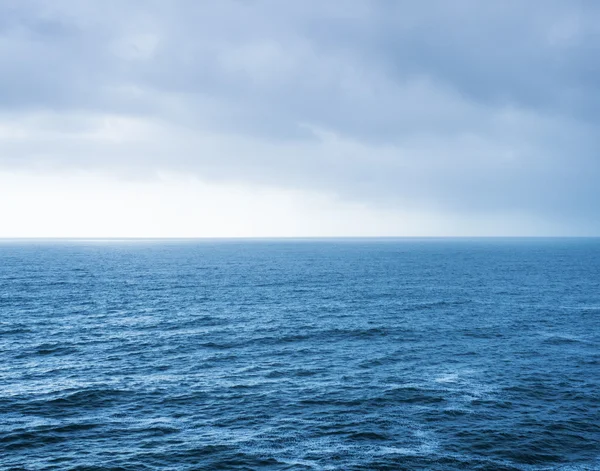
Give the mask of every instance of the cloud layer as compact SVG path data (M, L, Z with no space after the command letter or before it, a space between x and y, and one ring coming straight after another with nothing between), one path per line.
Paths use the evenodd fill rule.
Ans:
M325 192L345 200L380 208L447 212L463 216L513 213L580 229L582 233L600 233L599 85L600 5L590 1L363 1L325 2L150 0L66 1L14 0L0 3L0 168L35 171L84 169L121 172L146 178L160 171L185 172L207 181Z

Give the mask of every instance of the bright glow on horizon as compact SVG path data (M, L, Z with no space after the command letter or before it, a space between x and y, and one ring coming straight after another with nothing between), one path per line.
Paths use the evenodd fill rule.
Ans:
M0 238L146 238L247 237L435 236L522 235L525 221L520 221L518 233L508 231L496 217L469 225L469 221L445 217L441 214L376 209L337 200L330 195L278 189L264 189L240 185L207 183L190 176L171 174L144 180L130 180L84 172L74 173L36 174L2 172L0 176ZM529 231L524 235L538 235L551 229L530 222Z

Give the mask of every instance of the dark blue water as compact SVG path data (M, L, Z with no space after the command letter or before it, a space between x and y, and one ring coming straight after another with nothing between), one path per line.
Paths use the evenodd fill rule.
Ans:
M415 469L452 470L583 470L600 469L600 239L550 240L407 240L136 242L0 242L0 470L392 470Z

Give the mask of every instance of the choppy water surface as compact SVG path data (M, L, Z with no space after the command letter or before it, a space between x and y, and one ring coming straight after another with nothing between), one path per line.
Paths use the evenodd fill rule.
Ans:
M132 242L0 242L0 468L34 470L400 470L404 469L575 470L600 469L600 240L407 240Z

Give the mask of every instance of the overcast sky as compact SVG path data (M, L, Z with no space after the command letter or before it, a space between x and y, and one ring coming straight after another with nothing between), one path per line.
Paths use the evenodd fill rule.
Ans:
M376 0L299 1L265 0L0 0L0 237L240 236L439 235L600 235L600 2L569 0L426 1Z

